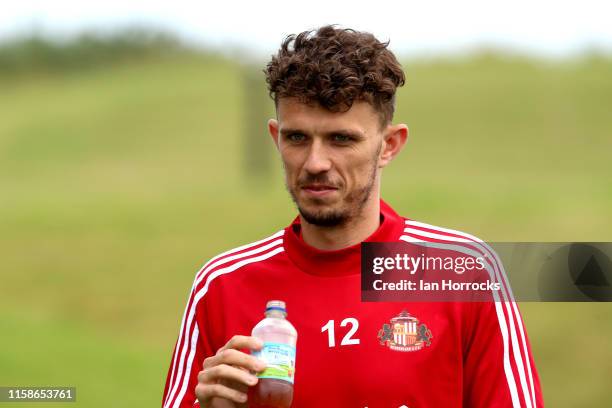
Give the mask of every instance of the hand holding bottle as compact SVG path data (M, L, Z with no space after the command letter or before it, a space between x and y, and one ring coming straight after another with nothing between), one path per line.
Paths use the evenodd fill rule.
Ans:
M257 384L258 379L253 373L259 373L266 368L265 362L249 354L239 351L244 349L259 350L263 347L263 341L251 336L234 335L225 345L219 349L215 355L204 359L203 370L198 373L198 383L195 390L196 396L202 407L209 408L223 408L246 407L248 387Z

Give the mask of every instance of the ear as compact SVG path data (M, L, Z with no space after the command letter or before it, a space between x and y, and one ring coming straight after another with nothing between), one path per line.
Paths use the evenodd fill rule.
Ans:
M398 124L396 125L389 125L385 130L383 136L383 143L379 160L379 167L386 167L402 149L406 143L409 131L407 125L403 124Z
M270 135L274 141L275 144L278 150L279 147L279 138L278 140L279 132L279 128L278 121L275 119L269 119L268 124L268 130Z

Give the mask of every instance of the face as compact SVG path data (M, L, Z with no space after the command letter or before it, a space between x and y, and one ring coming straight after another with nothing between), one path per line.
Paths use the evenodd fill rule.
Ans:
M379 115L368 102L358 101L346 112L331 112L317 105L309 105L301 103L293 98L283 98L278 101L277 112L278 121L272 119L269 123L269 129L281 155L286 177L286 186L302 217L311 224L327 227L342 225L359 216L369 200L378 199L380 169L390 160L389 145L386 140L386 135L392 127L381 128Z

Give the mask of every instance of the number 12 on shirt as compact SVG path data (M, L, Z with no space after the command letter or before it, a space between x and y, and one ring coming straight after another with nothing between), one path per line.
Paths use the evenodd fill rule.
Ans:
M360 343L360 339L351 337L358 331L359 323L357 319L352 317L348 317L343 320L340 324L341 327L344 327L350 324L351 326L350 330L344 335L340 344L341 346L352 345L356 345ZM328 347L335 347L335 320L329 320L321 329L322 333L327 331L328 337Z

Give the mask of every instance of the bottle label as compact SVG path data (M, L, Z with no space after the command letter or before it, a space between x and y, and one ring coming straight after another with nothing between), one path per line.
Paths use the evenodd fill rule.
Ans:
M252 355L266 362L267 364L267 368L256 376L260 378L267 378L284 380L293 384L294 380L296 348L293 346L287 344L272 342L264 342L264 345L262 349L258 351L253 351Z

